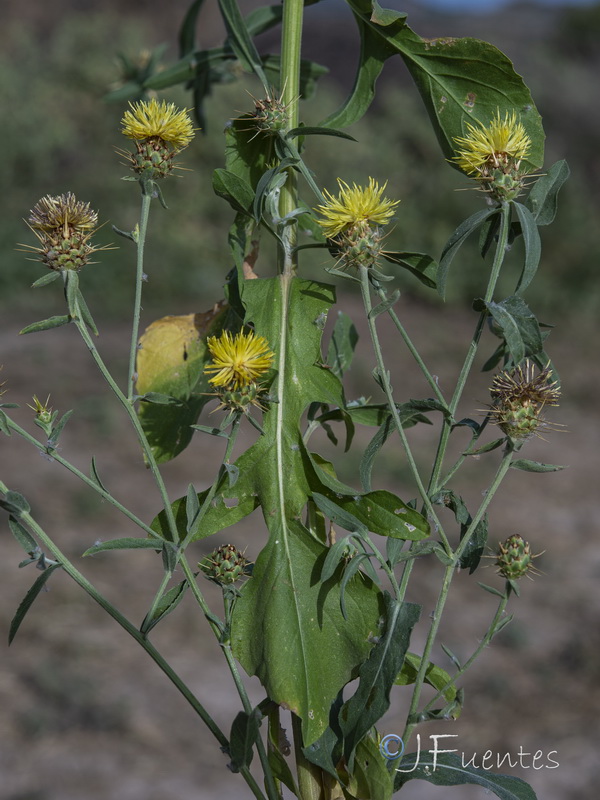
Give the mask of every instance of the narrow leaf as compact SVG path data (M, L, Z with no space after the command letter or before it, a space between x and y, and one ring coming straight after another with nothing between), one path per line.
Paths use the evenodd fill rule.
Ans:
M54 281L61 276L59 271L53 270L38 279L33 283L31 288L39 288L48 284Z
M437 286L440 297L445 298L445 291L449 268L458 251L467 238L492 215L496 213L496 209L490 208L477 212L459 225L447 242L442 252L438 267L437 276Z
M290 139L297 137L308 135L321 135L332 136L342 138L356 142L357 140L350 135L339 130L327 127L320 127L300 126L289 131L285 134L285 138Z
M567 467L564 465L557 465L545 463L524 459L518 459L511 462L510 466L515 469L531 472L539 473L554 472L562 470Z
M158 539L143 538L137 537L123 537L125 538L114 539L99 543L88 549L83 553L83 556L95 555L97 553L109 550L140 549L153 549L157 551L162 550L163 546L163 541Z
M375 459L380 449L394 431L394 421L389 414L365 450L362 457L359 468L360 479L364 490L371 491L371 475Z
M96 457L92 456L90 471L90 475L92 479L104 492L108 491L100 479L96 464L95 458Z
M17 517L24 513L28 513L30 510L30 506L25 497L17 491L8 491L3 499L0 499L0 506L10 513Z
M260 721L262 716L258 709L254 709L250 715L243 711L238 713L233 722L229 739L230 745L229 751L231 758L231 763L228 765L232 772L239 772L242 768L247 767L251 764L253 756L253 748L259 734Z
M532 788L520 778L494 773L487 770L463 765L460 757L451 753L418 753L405 754L396 768L394 787L395 791L400 790L409 780L416 779L424 780L436 786L459 786L467 784L474 784L482 787L502 800L538 800ZM440 743L442 749L446 749L447 741Z
M13 516L9 516L9 520L8 520L11 531L19 543L26 553L31 554L37 551L38 547L34 539L24 526Z
M23 620L29 609L43 588L53 571L62 566L61 564L53 564L45 569L42 573L36 580L20 604L12 620L10 627L8 641L10 646Z
M547 225L553 222L557 211L557 202L559 190L569 177L570 171L566 161L562 160L557 162L549 169L547 173L539 178L531 189L527 198L526 204L532 213L538 226Z
M186 497L186 531L188 532L192 527L200 509L200 506L197 493L193 485L190 483L188 487L188 491Z
M188 587L188 581L184 580L166 592L157 604L151 617L144 619L139 631L146 636L153 628L177 607L183 598Z
M48 445L53 448L55 447L62 432L66 424L72 415L74 410L70 410L65 413L54 427L53 426L52 432L48 440Z
M0 408L0 431L7 436L11 436L11 432L9 427L7 415Z
M389 708L391 688L402 667L412 631L420 615L420 606L409 603L399 603L385 592L384 596L386 607L386 628L385 633L372 650L370 656L361 666L359 672L359 684L355 694L342 708L339 721L344 738L344 754L350 769L358 743Z
M348 531L365 535L368 531L365 525L358 520L353 514L341 508L322 494L314 492L312 498L319 509L333 522Z
M513 205L517 213L521 227L525 249L525 261L522 273L516 288L516 293L521 293L529 286L537 271L541 255L541 241L535 218L529 209L525 206L516 202Z
M241 14L236 0L219 0L219 6L228 34L228 40L236 55L249 71L253 71L261 81L265 90L269 91L269 84L263 70L261 58L258 53Z
M339 311L331 337L328 349L327 360L328 365L336 376L341 378L350 366L353 360L354 352L358 339L358 333L350 317L343 312Z
M62 315L58 316L54 316L38 322L33 323L22 329L19 333L22 335L34 332L38 332L68 324L71 320L70 315Z

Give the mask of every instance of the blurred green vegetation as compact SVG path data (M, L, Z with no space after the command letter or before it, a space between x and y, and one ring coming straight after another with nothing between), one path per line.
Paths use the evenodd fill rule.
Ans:
M42 47L38 35L22 24L10 23L0 64L4 80L4 157L0 162L0 178L2 182L0 244L3 253L0 290L5 305L58 314L63 308L58 284L30 292L29 286L44 270L15 249L18 243L36 243L22 221L40 196L71 191L97 209L104 224L95 241L118 246L115 250L99 254L99 264L86 269L82 284L91 307L100 317L120 316L131 304L134 262L133 245L112 232L112 224L129 231L136 223L140 199L136 184L119 181L128 172L114 149L128 144L118 133L123 106L107 105L101 98L118 79L116 56L120 51L132 58L156 42L157 33L140 22L119 21L113 13L74 13L66 15ZM388 182L387 195L402 198L397 224L389 239L389 249L423 251L437 257L447 238L463 219L481 207L482 197L470 188L472 184L444 161L419 99L403 77L385 79L374 110L350 131L358 140L357 144L325 137L308 141L305 156L319 183L334 191L336 177L361 183L370 176ZM540 73L526 76L551 137L547 163L567 155L574 175L561 193L558 220L543 232L543 272L525 297L541 318L572 305L581 319L592 319L598 312L600 296L596 274L600 243L596 218L597 196L595 134L585 124L585 107L595 91L595 74L586 72L584 53L574 55L564 28L554 41L555 50L540 50L536 62L564 83L561 93ZM226 236L233 214L227 203L213 196L211 172L223 163L223 130L229 118L252 107L248 92L259 92L256 83L248 79L216 89L207 106L208 128L179 159L188 171L162 184L169 210L153 207L147 265L149 281L145 299L146 311L157 315L207 310L221 295L221 286L230 265ZM453 266L448 301L469 300L481 292L484 268L474 245ZM340 102L339 90L324 78L315 98L305 104L303 120L314 125ZM312 277L321 276L326 251L307 251L302 258L302 270ZM399 272L399 284L404 292L437 299L408 276ZM269 274L272 257L267 243L257 266L259 274ZM181 105L192 105L183 88L161 95ZM517 266L502 288L510 294L517 276ZM581 26L582 9L571 25L576 37ZM388 68L398 77L403 68L399 60ZM575 127L571 122L578 112L583 115ZM169 49L164 63L175 55ZM573 91L566 91L569 75ZM591 8L590 21L599 14Z

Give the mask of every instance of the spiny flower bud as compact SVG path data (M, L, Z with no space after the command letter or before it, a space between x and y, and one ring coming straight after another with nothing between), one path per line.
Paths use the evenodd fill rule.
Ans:
M274 135L285 130L289 120L287 108L282 102L280 98L267 94L266 98L259 100L255 99L255 111L241 118L249 121L256 130L267 134Z
M78 201L72 192L57 196L44 196L31 210L28 224L40 242L39 248L26 245L27 250L37 253L40 261L50 269L57 271L68 270L78 271L88 263L92 254L100 249L91 244L90 240L96 231L98 214L90 208L90 204Z
M508 580L516 580L526 575L530 572L537 572L532 562L534 558L541 554L532 555L529 543L525 542L520 534L514 534L506 539L504 542L499 544L496 563L498 567L497 572Z
M211 580L221 585L228 585L232 584L242 577L248 575L248 567L250 563L240 551L232 544L221 546L203 559L198 564L199 569Z
M539 435L539 429L550 427L541 414L545 406L556 406L561 391L557 388L557 381L552 381L550 369L548 365L535 376L533 364L527 359L523 369L520 365L514 369L501 372L494 378L490 392L494 402L491 411L494 421L506 435L515 441L524 441L532 435Z

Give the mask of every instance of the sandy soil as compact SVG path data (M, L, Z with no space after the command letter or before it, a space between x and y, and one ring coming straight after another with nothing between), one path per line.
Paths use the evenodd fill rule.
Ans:
M480 759L486 749L496 754L543 751L542 769L503 769L530 782L541 800L584 800L596 797L600 698L596 685L600 647L600 550L597 545L598 502L595 479L598 448L597 380L579 337L564 327L552 333L550 348L563 379L564 399L553 417L569 429L527 446L527 458L572 465L568 470L544 476L512 471L490 517L491 542L520 531L543 556L538 563L544 575L523 585L521 598L511 604L517 619L495 640L466 679L466 703L461 721L422 728L422 748L429 748L429 734L458 734L448 745ZM182 698L144 654L66 575L54 575L49 590L40 596L9 651L5 642L12 615L34 578L33 568L16 569L23 554L2 522L0 630L0 800L233 800L252 796L240 778L227 771L225 757ZM144 519L151 519L160 504L118 406L107 393L74 329L65 328L21 338L15 334L30 318L4 318L0 338L0 361L11 392L3 399L25 405L34 392L62 410L76 408L62 441L61 453L87 472L92 453L107 484ZM128 523L67 473L14 437L0 439L1 479L27 496L40 522L93 582L134 621L142 620L160 579L160 565L152 552L106 554L82 561L78 556L97 540L137 534ZM226 731L239 708L205 620L189 598L151 636ZM421 306L403 298L399 306L407 326L446 389L461 357L474 320L464 314ZM441 638L461 658L474 648L493 612L494 600L477 586L477 580L500 585L490 569L472 576L459 574ZM199 490L209 483L217 442L205 436L164 469L172 498L183 495L190 479ZM257 555L265 536L261 519L255 515L229 531L193 548L195 559L225 540L247 547L250 557ZM409 599L423 604L423 620L415 634L415 646L423 639L427 617L434 604L439 568L423 561L416 572ZM401 353L386 334L398 398L428 396L407 355ZM456 488L470 503L480 497L498 457L493 453L469 464ZM400 451L393 445L382 452L377 472L379 482L405 496L410 492ZM449 796L468 800L485 796L481 788L466 787L450 791L414 781L401 796L407 800L437 800ZM100 347L119 376L125 374L127 329L119 326L101 336ZM373 364L363 335L351 377L356 393L376 393L367 383ZM463 413L472 415L487 403L489 376L479 376L467 393ZM435 438L424 426L410 431L420 464L429 459ZM380 729L384 732L401 732L404 700L400 692ZM36 433L27 409L15 412L15 419ZM217 610L220 599L206 581L206 593ZM262 699L261 687L249 680L253 700ZM435 659L446 668L449 662L438 647ZM561 766L548 769L550 751ZM461 339L455 346L447 330Z

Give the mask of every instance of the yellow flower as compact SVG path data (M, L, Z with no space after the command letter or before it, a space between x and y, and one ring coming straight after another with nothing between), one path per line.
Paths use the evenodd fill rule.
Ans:
M213 362L205 367L205 373L215 373L209 382L218 387L237 390L250 385L271 367L274 355L270 350L267 340L261 336L257 336L251 331L247 333L240 332L233 336L226 330L220 337L209 337L207 341L208 348L212 356Z
M467 123L468 134L464 137L454 137L455 143L461 147L453 159L465 174L479 176L490 170L518 166L519 162L529 154L531 141L522 123L517 121L516 111L511 113L507 111L503 121L498 110L488 126L478 121L478 127Z
M369 178L369 187L360 187L353 183L352 187L338 178L340 190L337 198L325 190L326 202L317 208L323 219L318 221L326 237L331 238L345 230L360 223L374 223L378 225L386 225L394 214L394 209L400 201L392 201L382 196L387 184L380 186L373 178Z
M126 137L138 141L144 141L148 139L158 138L171 145L176 150L181 150L189 145L195 134L192 122L186 110L178 110L174 104L163 101L159 102L154 98L149 101L142 101L135 104L130 103L130 110L125 112L122 119L122 132Z

